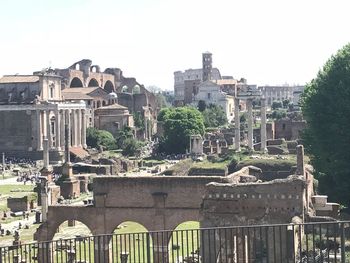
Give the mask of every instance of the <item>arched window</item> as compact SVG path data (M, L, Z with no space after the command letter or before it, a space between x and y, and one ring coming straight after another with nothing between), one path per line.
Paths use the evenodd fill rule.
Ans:
M139 85L135 85L133 88L133 92L131 93L136 94L140 94L140 86Z

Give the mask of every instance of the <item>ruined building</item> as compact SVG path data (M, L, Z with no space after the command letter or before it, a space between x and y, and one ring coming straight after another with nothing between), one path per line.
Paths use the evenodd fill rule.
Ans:
M42 159L43 142L44 138L48 138L49 149L52 161L59 161L63 159L64 147L64 126L65 118L70 118L72 124L71 133L71 147L86 147L86 108L84 103L80 102L67 102L63 101L61 92L62 78L54 74L46 72L41 74L33 75L11 75L5 76L0 79L0 121L1 125L0 134L0 152L6 152L8 156L27 157L34 159Z
M127 107L129 115L136 113L142 116L145 125L143 132L140 136L144 139L150 139L156 133L157 127L156 119L159 111L155 95L149 91L134 78L128 78L123 76L123 72L118 68L107 68L102 72L98 65L93 65L91 60L84 59L65 69L54 69L55 73L63 78L62 83L62 88L65 95L71 94L73 93L66 89L80 88L86 95L85 88L99 87L108 93L113 95L113 97L98 99L92 101L94 109L99 107L111 105L117 102L121 106ZM89 96L93 96L90 92ZM109 101L115 99L115 101Z

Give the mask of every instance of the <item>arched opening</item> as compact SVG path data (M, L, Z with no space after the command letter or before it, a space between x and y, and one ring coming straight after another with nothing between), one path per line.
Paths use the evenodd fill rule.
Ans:
M94 252L94 243L96 243L89 228L84 224L78 221L74 220L69 220L64 222L57 228L56 233L53 238L52 248L52 258L64 260L64 262L72 262L77 259L82 258L93 258Z
M128 91L128 87L126 85L122 87L122 93L127 93Z
M99 87L99 84L97 80L93 78L89 81L88 86L89 87Z
M99 101L97 101L97 108L100 108L101 106L101 102Z
M188 221L180 224L176 227L172 233L168 243L169 259L170 262L198 262L195 260L199 259L199 250L201 239L199 230L200 226L198 221Z
M74 78L73 78L70 84L71 89L72 88L79 87L83 87L82 81L78 78L76 77Z
M139 85L135 85L133 88L133 89L132 93L135 94L140 94L140 86Z
M80 64L78 62L75 66L75 70L81 71L80 70Z
M102 104L104 106L106 106L106 101L103 101Z
M113 236L110 241L110 248L112 251L112 262L119 262L122 257L129 258L126 260L120 262L152 262L153 256L152 242L152 238L147 229L142 225L136 222L130 221L125 221L117 226L113 233Z
M107 80L104 86L104 90L105 90L109 93L113 92L114 90L114 86L112 82L108 80L108 82Z

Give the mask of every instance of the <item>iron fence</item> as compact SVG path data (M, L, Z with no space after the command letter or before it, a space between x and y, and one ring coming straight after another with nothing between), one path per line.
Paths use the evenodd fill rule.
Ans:
M341 263L350 262L350 222L330 222L325 223L283 224L208 228L183 230L92 236L78 236L73 239L63 239L45 242L25 244L16 244L5 247L0 247L0 263L26 263L30 262L49 263L90 263L94 262L109 263L193 263L201 262L206 263L254 263L258 262L265 263L282 263L337 262Z

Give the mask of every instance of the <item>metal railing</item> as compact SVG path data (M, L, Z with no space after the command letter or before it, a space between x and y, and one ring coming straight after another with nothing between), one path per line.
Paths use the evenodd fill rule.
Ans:
M239 263L243 262L282 263L337 262L341 263L350 262L350 222L330 222L325 223L283 224L208 228L184 230L167 231L91 236L86 237L80 236L73 239L62 239L53 241L25 244L16 244L12 246L0 247L0 263L26 263L30 262L51 263L90 263L95 262L112 263L194 263L198 262L209 263Z

